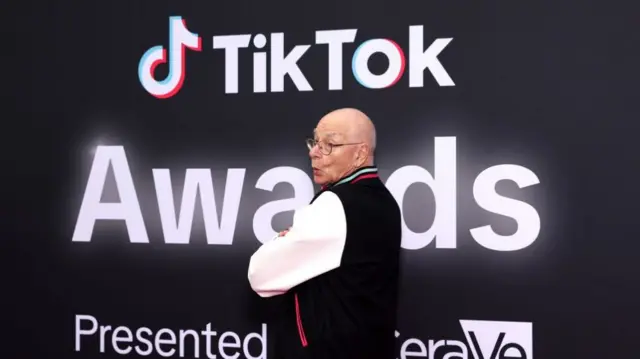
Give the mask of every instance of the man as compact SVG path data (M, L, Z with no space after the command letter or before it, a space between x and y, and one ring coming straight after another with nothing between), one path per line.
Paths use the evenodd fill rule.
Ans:
M401 235L401 213L396 201L378 177L374 161L376 134L374 126L366 115L356 109L341 109L332 112L321 119L314 132L314 138L307 141L313 169L314 182L322 186L310 204L295 213L292 226L272 240L263 244L251 258L248 275L252 289L262 297L280 297L282 301L276 322L269 324L273 334L269 340L275 340L275 359L319 358L334 359L394 359L396 313Z

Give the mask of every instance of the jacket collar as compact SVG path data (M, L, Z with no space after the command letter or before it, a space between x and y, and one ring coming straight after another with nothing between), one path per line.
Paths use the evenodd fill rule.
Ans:
M368 178L378 178L378 170L376 166L365 166L367 167L362 167L352 172L351 174L347 175L336 182L331 184L326 185L322 187L322 190L333 187L343 184L348 183L354 183L360 180Z

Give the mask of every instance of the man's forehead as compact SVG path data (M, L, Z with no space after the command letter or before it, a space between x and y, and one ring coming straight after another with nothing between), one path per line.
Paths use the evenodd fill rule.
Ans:
M337 131L328 129L317 128L312 132L314 132L314 136L320 138L324 138L329 139L342 137L343 135L342 133Z
M327 138L331 137L336 138L341 138L345 137L349 132L350 126L349 121L346 121L346 119L338 113L339 114L330 114L322 118L318 123L314 131L314 135L318 137Z

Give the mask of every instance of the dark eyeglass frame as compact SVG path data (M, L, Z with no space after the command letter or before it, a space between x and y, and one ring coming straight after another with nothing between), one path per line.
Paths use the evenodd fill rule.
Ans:
M340 143L338 144L320 141L321 140L316 140L312 138L308 138L307 140L306 138L306 143L309 150L312 150L317 144L319 147L320 152L324 155L329 155L331 154L334 147L340 147L350 145L357 145L362 144L362 142L356 143ZM323 146L319 145L320 144L324 144L328 149L323 150Z

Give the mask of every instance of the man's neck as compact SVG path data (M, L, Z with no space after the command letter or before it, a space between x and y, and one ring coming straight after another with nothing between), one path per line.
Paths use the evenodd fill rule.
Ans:
M332 183L322 186L322 189L324 189L335 186L354 181L358 180L360 177L365 178L373 177L377 177L377 167L374 165L366 165L357 168L349 172L338 180Z

